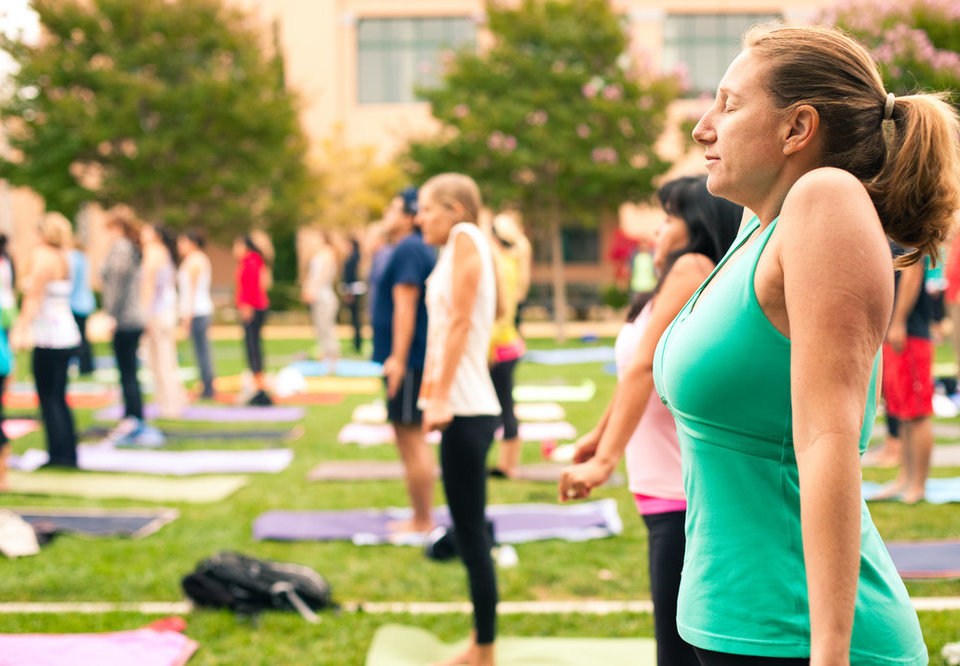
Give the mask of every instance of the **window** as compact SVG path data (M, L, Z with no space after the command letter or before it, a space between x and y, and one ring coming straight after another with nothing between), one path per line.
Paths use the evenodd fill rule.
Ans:
M440 52L473 43L475 36L475 24L469 17L431 17L427 18L378 18L360 19L358 23L358 101L362 104L393 103L407 103L416 101L415 88L419 86L430 86L438 81L441 67Z
M690 94L695 95L706 92L713 94L729 64L741 49L741 39L746 30L753 25L779 20L780 16L773 14L673 14L666 17L664 32L663 64L666 71L670 71L680 64L685 64L689 71Z
M600 259L600 230L596 228L590 228L575 226L561 228L561 241L564 263L598 263ZM538 264L549 264L551 260L551 244L548 233L544 233L542 237L538 238L532 245L533 253L533 261Z

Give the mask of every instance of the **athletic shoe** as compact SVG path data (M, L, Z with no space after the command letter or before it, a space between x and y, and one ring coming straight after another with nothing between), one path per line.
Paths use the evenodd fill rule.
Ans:
M107 434L103 441L104 444L119 445L120 442L128 440L132 435L140 430L142 426L142 422L135 417L125 417Z
M274 404L269 395L264 390L260 390L246 403L251 406L270 406Z

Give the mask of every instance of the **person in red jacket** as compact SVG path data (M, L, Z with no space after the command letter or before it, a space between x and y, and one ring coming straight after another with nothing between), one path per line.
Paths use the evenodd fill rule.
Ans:
M252 405L271 405L272 401L266 390L261 333L269 306L269 301L266 290L269 277L269 270L263 252L248 235L236 238L233 245L233 254L238 263L235 275L236 291L235 300L239 315L243 325L245 346L248 363L254 379L256 392L248 402Z

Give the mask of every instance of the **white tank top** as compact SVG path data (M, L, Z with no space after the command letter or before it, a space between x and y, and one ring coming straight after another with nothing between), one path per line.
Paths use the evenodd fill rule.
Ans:
M80 344L80 333L70 307L70 297L72 290L72 284L70 280L52 280L47 283L43 297L40 303L38 313L33 323L34 343L36 347L52 349L63 349L75 347Z
M426 282L426 304L428 315L428 329L425 366L420 399L421 409L431 396L441 371L446 338L449 331L452 302L454 242L458 234L465 234L476 244L481 260L481 272L476 299L471 316L467 341L450 389L449 407L455 416L498 415L502 412L489 374L488 357L490 339L496 311L496 282L491 251L487 239L475 224L462 222L453 226L447 241L433 270Z
M192 295L192 302L187 300L191 290L190 279L187 269L187 261L178 268L177 276L180 308L181 317L199 317L208 316L213 313L213 305L210 293L211 279L211 268L208 262L203 262Z

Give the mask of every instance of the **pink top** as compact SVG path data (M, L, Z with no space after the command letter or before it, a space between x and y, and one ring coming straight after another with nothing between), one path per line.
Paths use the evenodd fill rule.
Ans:
M637 504L642 513L658 513L665 510L683 510L676 501L685 502L681 473L680 450L673 417L653 390L643 415L626 448L626 465L630 491L647 499L674 500L666 504L645 502ZM623 376L634 356L649 322L654 300L650 300L633 323L626 323L619 332L615 345L615 358L618 378ZM648 503L653 511L644 508Z

